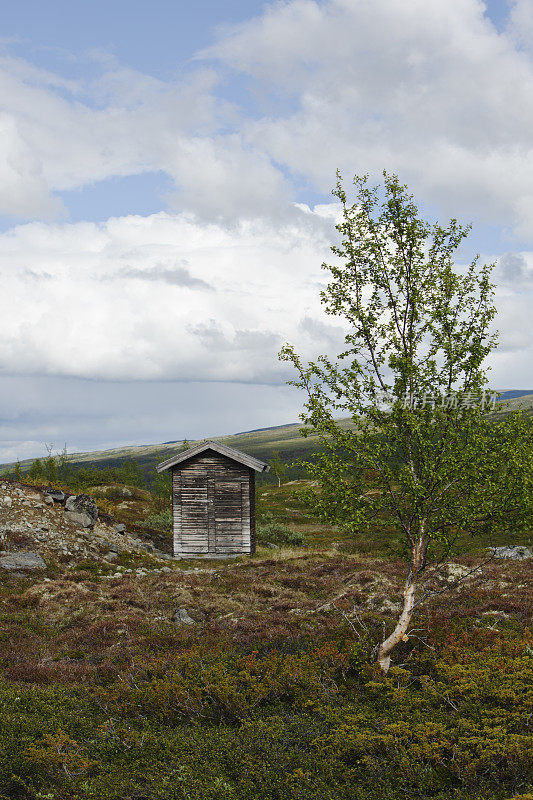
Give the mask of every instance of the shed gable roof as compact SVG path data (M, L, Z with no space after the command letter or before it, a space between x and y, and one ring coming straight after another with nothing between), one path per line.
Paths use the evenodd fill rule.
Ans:
M173 457L157 465L157 471L161 472L171 468L176 465L186 461L195 456L207 450L212 450L253 469L259 472L269 471L269 466L265 463L249 455L214 440L209 440L180 453Z

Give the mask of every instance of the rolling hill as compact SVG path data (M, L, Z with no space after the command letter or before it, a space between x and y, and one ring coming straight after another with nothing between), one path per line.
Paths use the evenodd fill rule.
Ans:
M205 439L215 439L265 461L270 461L274 450L278 450L283 461L289 461L310 455L316 447L316 437L312 436L304 438L300 435L301 423L291 423L286 425L263 428L231 434L206 436ZM119 447L100 451L74 453L70 455L71 464L83 466L112 467L118 466L128 459L135 459L145 472L154 468L155 464L168 458L183 446L182 439L155 444ZM533 390L511 390L503 393L499 403L506 403L505 409L497 410L491 415L496 420L507 412L520 408L533 418ZM20 462L23 470L31 465L33 458ZM353 427L353 423L348 419L340 420L340 424L347 427ZM14 463L0 465L0 470L13 469ZM192 440L190 444L198 443Z

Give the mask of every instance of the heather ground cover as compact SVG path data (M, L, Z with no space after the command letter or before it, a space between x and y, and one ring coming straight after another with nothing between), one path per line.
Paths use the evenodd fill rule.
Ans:
M448 573L434 577L433 589L449 588L419 607L413 629L388 676L376 673L371 652L395 617L391 605L400 600L404 563L314 547L276 550L230 563L203 563L196 571L183 563L182 571L111 578L96 565L82 564L75 570L60 567L46 580L11 578L2 583L0 613L0 798L81 798L265 798L392 799L405 797L471 800L506 799L531 792L531 718L533 699L533 642L528 632L532 597L529 562L493 561L455 587ZM171 618L176 607L186 607L196 625L175 624ZM457 560L451 575L480 563L476 554Z

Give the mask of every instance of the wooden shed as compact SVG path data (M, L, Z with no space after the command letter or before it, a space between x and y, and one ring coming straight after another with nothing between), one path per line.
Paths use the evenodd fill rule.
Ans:
M174 556L179 557L207 558L228 557L240 554L253 554L255 550L255 472L269 471L268 465L248 455L216 441L207 441L180 453L156 466L158 471L172 470Z

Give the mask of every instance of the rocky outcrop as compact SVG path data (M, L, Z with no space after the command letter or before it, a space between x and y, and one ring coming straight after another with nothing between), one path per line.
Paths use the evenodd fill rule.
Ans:
M526 560L532 557L532 554L528 547L521 545L509 546L492 547L494 557L499 559Z
M65 503L66 496L64 492L60 490L54 489L45 489L46 496L50 498L54 501L60 503Z
M81 527L88 528L93 528L98 518L98 509L94 499L84 494L69 496L65 503L65 515L68 520Z
M12 557L22 552L36 552L48 564L52 563L72 567L82 561L106 564L119 558L121 553L134 553L147 556L147 551L141 546L148 537L145 533L133 535L121 524L104 514L100 515L94 500L86 495L70 496L67 507L58 499L46 503L46 498L51 497L45 489L37 489L17 482L0 479L0 555ZM160 568L160 560L170 557L156 549L149 554L154 558L153 569ZM35 574L32 572L23 572L20 568L10 569L8 560L8 570L0 570L4 577L15 574ZM79 513L84 515L81 520L74 516ZM120 570L130 569L120 566Z
M0 556L0 568L12 572L22 572L40 570L46 570L46 563L38 553L30 551L19 551L17 552L7 553Z

